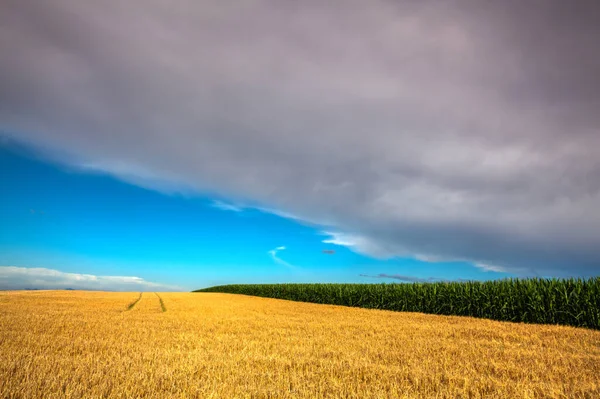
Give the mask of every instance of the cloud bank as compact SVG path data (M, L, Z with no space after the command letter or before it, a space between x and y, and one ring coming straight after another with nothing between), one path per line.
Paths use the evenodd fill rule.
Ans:
M0 17L0 67L0 129L11 138L35 146L68 163L109 173L129 181L153 187L183 187L282 212L340 233L332 239L356 250L377 257L412 256L435 260L464 260L512 272L533 266L547 274L596 275L600 270L600 54L597 50L600 21L597 1L496 2L351 0L302 2L257 0L234 3L203 0L144 1L4 0Z
M448 280L435 277L422 278L413 276L393 274L387 274L381 273L376 275L372 275L360 274L361 277L379 278L394 279L399 280L405 282L415 282L422 283L427 282L446 281L450 281Z
M48 290L63 289L92 290L121 291L182 291L179 287L165 285L147 281L139 277L125 276L99 276L87 274L68 273L46 268L31 268L8 266L0 266L0 290L40 289Z
M393 279L405 282L414 283L420 283L443 282L468 282L474 280L464 279L460 278L452 280L436 277L430 277L424 278L413 276L405 275L380 273L376 275L359 274L360 277L378 278L389 279Z

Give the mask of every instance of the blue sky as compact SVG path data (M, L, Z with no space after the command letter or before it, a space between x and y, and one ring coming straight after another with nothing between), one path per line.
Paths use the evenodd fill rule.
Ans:
M52 269L62 273L85 274L97 276L133 276L164 286L149 289L195 289L219 284L289 282L367 282L400 281L393 278L363 276L396 275L427 279L431 277L446 279L490 279L502 277L507 274L481 270L467 263L455 262L430 263L408 258L381 260L359 254L344 246L324 243L328 238L324 228L252 208L238 208L223 198L179 193L165 193L132 185L105 174L89 173L64 165L51 162L25 147L5 144L0 149L0 242L0 266ZM322 250L334 250L335 254L325 254ZM64 282L76 286L76 281ZM101 288L111 289L110 284Z

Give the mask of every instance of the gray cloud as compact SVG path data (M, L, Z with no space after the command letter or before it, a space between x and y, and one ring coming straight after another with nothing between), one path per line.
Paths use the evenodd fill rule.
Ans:
M129 291L181 291L180 287L165 285L147 281L139 277L129 276L99 276L87 274L70 273L62 272L57 270L44 268L31 268L8 266L0 266L0 289L7 290L36 289L69 289L92 290Z
M532 266L546 274L597 274L600 269L600 52L596 51L600 28L600 14L596 1L548 2L387 1L291 2L256 0L232 4L215 1L148 1L0 0L0 128L12 138L41 148L53 157L81 167L110 173L132 182L158 188L181 187L198 192L211 192L237 203L273 209L322 226L356 250L378 257L413 256L433 260L468 260L480 266L518 273Z

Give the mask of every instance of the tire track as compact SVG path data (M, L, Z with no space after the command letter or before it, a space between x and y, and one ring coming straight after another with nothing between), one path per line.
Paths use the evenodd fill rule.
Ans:
M133 302L129 304L126 310L128 311L133 309L137 303L141 300L142 296L142 292L140 292L139 297Z
M162 312L166 312L167 310L165 306L162 298L155 292L155 295L159 298L160 304L162 311Z

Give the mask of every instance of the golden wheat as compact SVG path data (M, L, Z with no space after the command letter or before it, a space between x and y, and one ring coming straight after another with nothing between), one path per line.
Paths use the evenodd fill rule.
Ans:
M600 398L600 332L569 327L515 324L479 319L381 311L302 303L225 294L163 293L164 313L157 295L146 292L129 311L127 307L139 297L139 293L34 291L30 292L0 292L0 398L148 397L153 398L261 398L322 397L339 398Z

